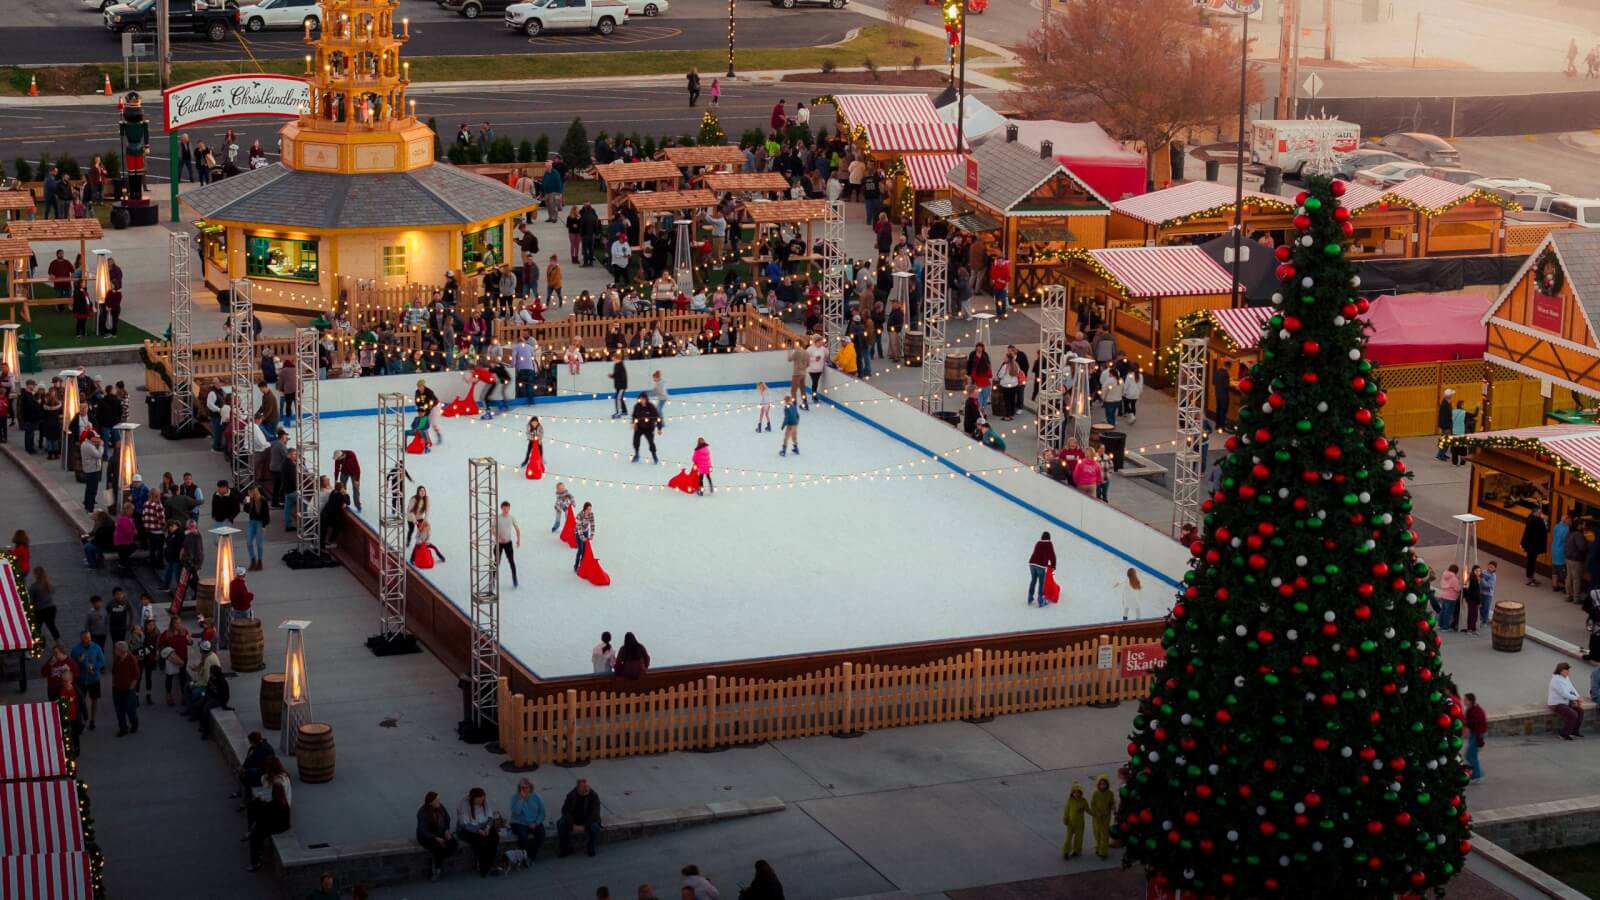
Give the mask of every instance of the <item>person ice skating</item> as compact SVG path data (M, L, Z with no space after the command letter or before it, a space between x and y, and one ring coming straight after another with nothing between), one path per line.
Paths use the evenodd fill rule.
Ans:
M610 376L613 386L615 410L611 418L615 419L621 418L627 414L624 395L628 386L628 380L626 368L623 361L623 356L621 352L613 354L613 367Z
M407 545L409 546L413 538L418 523L428 517L430 505L426 487L418 486L407 506L405 516L407 527Z
M1063 812L1063 823L1068 828L1062 849L1062 858L1067 859L1082 854L1085 823L1084 818L1089 806L1088 801L1084 794L1081 783L1073 781Z
M612 674L616 656L616 651L612 644L612 637L610 631L603 631L600 637L600 642L592 649L591 660L593 673L598 675L602 674L607 675Z
M807 345L798 344L790 351L788 357L792 368L790 388L790 394L800 398L802 405L802 409L808 408L805 404L805 397L804 388L806 375L809 364L809 349Z
M1095 790L1089 802L1089 812L1092 820L1096 855L1102 859L1108 858L1111 820L1115 802L1115 796L1111 790L1108 777L1102 774L1097 777Z
M561 527L565 517L575 504L574 498L563 483L557 482L555 489L555 498L554 502L555 518L550 531L555 534Z
M521 540L520 526L511 514L511 503L503 501L500 505L500 512L496 522L496 538L498 546L499 556L504 558L510 566L514 588L518 586L517 572L514 556L514 546L520 546Z
M806 371L810 381L810 399L813 403L818 401L821 380L826 369L828 356L825 339L820 335L813 335L810 346L807 350L807 366Z
M419 417L426 417L426 426L433 436L432 443L436 445L442 445L442 433L439 427L437 413L439 402L437 395L428 387L425 379L418 379L417 388L414 394L414 401Z
M1121 585L1122 591L1122 621L1139 618L1141 614L1139 604L1139 592L1143 589L1136 569L1129 567L1126 571L1124 581Z
M1047 571L1056 567L1057 561L1050 533L1045 530L1035 545L1029 559L1030 579L1028 590L1028 605L1033 605L1037 591L1038 603L1042 608L1048 604L1043 591Z
M764 424L767 432L771 432L769 390L765 381L757 383L756 390L758 397L758 421L755 429L757 433L762 433Z
M411 562L417 569L431 569L435 563L435 558L439 562L447 561L445 556L431 540L431 529L426 518L421 518L416 523L415 536L416 540L411 555Z
M650 394L657 410L659 421L658 430L664 431L665 425L665 409L669 400L668 390L660 370L653 371Z
M536 445L542 459L544 456L542 441L544 434L544 430L538 416L531 416L527 426L527 445L524 458L519 465L526 467L535 450Z
M692 461L696 472L701 482L701 488L696 492L698 496L704 496L707 491L714 494L714 485L711 473L711 456L708 442L700 436L692 456Z
M641 438L648 442L653 463L660 464L655 441L655 434L660 423L659 414L646 393L640 392L632 412L633 432L633 452L632 462L639 463Z
M575 533L577 544L574 571L576 572L581 564L588 544L593 538L595 531L595 516L590 502L585 502L578 515Z
M786 456L791 444L796 455L799 455L797 434L800 419L799 414L799 408L795 394L791 393L785 396L782 422L783 428L780 450L780 457Z

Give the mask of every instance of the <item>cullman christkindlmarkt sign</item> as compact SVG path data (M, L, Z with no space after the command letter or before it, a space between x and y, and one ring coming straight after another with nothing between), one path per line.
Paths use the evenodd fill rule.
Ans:
M306 80L290 75L250 75L220 76L179 85L163 92L166 131L231 117L254 116L296 117L310 107L310 85Z

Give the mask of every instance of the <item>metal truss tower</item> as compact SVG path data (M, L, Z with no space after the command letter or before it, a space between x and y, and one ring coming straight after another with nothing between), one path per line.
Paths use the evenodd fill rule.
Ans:
M1207 341L1203 338L1186 338L1181 343L1178 371L1177 426L1180 440L1176 454L1173 487L1174 506L1172 532L1174 536L1180 534L1185 526L1199 524L1201 446L1203 438L1203 412L1207 351Z
M1064 383L1066 372L1066 345L1065 322L1068 290L1062 285L1047 285L1041 300L1040 343L1035 375L1038 380L1039 402L1037 425L1038 461L1043 462L1043 452L1047 449L1060 449L1064 443Z
M834 200L829 203L828 215L824 221L823 238L823 315L825 332L830 358L844 340L845 318L844 297L846 286L845 258L843 249L845 237L845 217L843 203Z
M170 307L171 336L169 345L170 353L172 389L172 426L180 433L196 421L193 361L192 314L192 298L190 278L191 233L184 231L175 231L169 235Z
M922 384L922 410L929 414L943 411L945 396L943 380L947 345L946 326L949 316L948 289L948 241L941 239L929 239L924 246L924 292L922 314L924 335L923 342L921 378ZM908 323L910 310L906 309Z
M295 468L296 482L294 486L298 508L296 512L298 548L303 558L319 558L321 550L320 506L318 499L320 480L320 395L318 375L318 357L320 334L315 328L302 328L295 331L295 357L293 361L296 375L295 443L298 460Z
M406 578L405 493L405 416L407 397L401 393L380 393L378 397L379 469L384 478L379 511L380 556L379 565L380 638L389 639L405 634Z
M233 282L231 293L230 320L232 324L229 335L230 347L229 359L232 390L232 431L231 452L234 489L242 493L254 482L250 435L256 403L254 398L257 368L253 324L253 285L247 279Z
M463 724L463 737L469 730L488 739L493 737L493 727L497 722L497 689L500 672L499 627L499 565L496 526L499 502L497 461L491 457L469 459L469 549L471 622L472 626L469 679L471 719Z

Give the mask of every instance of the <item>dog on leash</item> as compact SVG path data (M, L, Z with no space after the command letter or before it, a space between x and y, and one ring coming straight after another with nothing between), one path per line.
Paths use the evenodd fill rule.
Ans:
M508 872L517 869L527 869L530 865L530 861L526 851L519 849L509 849L504 852L505 867Z

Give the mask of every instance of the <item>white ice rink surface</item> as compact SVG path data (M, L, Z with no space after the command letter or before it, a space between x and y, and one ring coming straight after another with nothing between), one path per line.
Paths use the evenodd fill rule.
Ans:
M610 419L610 401L567 402L515 407L492 422L441 418L445 442L426 456L408 455L408 473L429 491L434 540L449 561L407 577L425 577L464 610L468 602L467 457L489 455L501 462L499 489L522 528L523 541L516 554L521 586L513 590L508 568L501 567L502 646L541 677L585 674L600 631L634 632L650 651L653 668L1045 629L1120 620L1128 597L1143 617L1163 615L1174 589L1146 572L1136 595L1125 587L1128 562L989 489L836 408L824 405L802 415L799 457L780 458L781 407L774 402L772 433L755 433L754 391L676 394L666 409L668 427L657 439L663 462L631 464L631 425ZM552 532L554 487L558 479L596 510L595 552L613 582L597 588L573 574L574 554ZM331 473L334 450L354 449L363 467L363 518L376 529L378 479L376 419L364 415L322 418L323 473ZM1053 532L1063 601L1045 610L1025 605L1028 557L1041 529ZM1017 460L970 443L948 458L1003 490L1015 491L1034 476ZM717 492L704 498L658 488L688 463L697 436L710 442ZM528 414L538 413L545 427L548 472L542 481L527 481L520 469ZM1116 547L1118 534L1096 535ZM855 407L870 418L874 403Z

